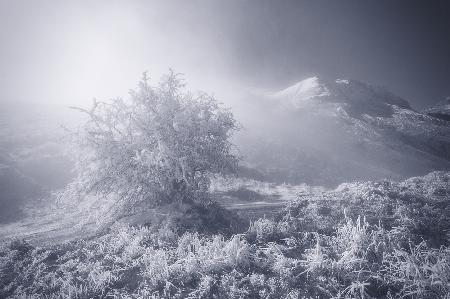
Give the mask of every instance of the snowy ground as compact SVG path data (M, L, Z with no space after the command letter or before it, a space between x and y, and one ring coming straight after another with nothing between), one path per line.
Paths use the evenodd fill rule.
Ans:
M227 208L236 211L245 219L254 220L263 217L271 218L284 206L287 201L294 199L300 194L309 194L315 192L320 192L322 188L313 188L306 185L292 185L284 184L280 185L252 180L246 180L234 178L215 180L212 186L212 198ZM20 221L0 225L0 241L3 241L14 238L24 239L36 245L51 245L62 242L94 236L96 225L92 220L87 220L86 214L56 208L50 209L33 210L29 209L25 211L28 216Z

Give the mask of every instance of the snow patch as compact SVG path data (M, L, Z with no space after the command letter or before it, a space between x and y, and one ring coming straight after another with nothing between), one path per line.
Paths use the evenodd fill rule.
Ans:
M326 97L331 95L329 90L320 80L317 76L315 76L301 81L287 88L276 93L272 94L272 98L281 99L286 99L290 104L296 108L302 107L304 103L317 98Z
M338 84L343 84L347 85L350 84L350 81L346 79L337 79L335 82Z

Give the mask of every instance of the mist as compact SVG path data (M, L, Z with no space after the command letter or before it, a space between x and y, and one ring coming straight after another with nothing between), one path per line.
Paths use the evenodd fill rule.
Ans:
M377 85L382 85L411 101L415 106L426 107L450 94L447 82L450 66L447 53L450 48L447 38L449 27L444 18L449 6L440 3L434 7L400 1L396 3L382 2L378 5L351 2L324 6L322 2L285 2L279 5L266 1L255 7L249 2L234 1L226 3L215 1L134 1L127 3L120 1L97 1L90 3L63 1L41 1L37 3L25 1L2 1L0 38L2 42L1 57L1 101L35 101L41 103L89 103L93 97L110 98L126 95L145 70L156 79L170 68L187 75L192 88L223 94L223 102L229 98L226 92L237 87L282 89L295 82L313 75L349 78L355 78Z
M2 106L2 123L5 143L10 144L4 155L9 156L15 152L33 153L33 148L41 148L48 144L56 144L62 155L65 145L62 141L67 132L62 128L76 128L84 118L69 106L90 107L93 99L104 100L128 97L129 90L135 88L145 71L155 85L169 69L182 74L188 89L194 91L201 90L213 95L234 113L242 129L235 139L243 156L250 156L244 148L255 147L248 139L258 139L281 145L291 142L295 148L309 148L308 152L323 151L344 154L347 150L339 150L336 141L343 138L339 128L307 113L283 111L267 96L304 79L317 75L321 78L356 78L374 85L381 85L405 98L417 109L430 107L450 93L446 80L449 76L448 41L442 38L449 29L442 17L448 6L441 4L431 7L409 2L365 4L351 2L325 5L321 2L285 2L278 5L266 0L255 6L249 2L233 1L227 3L216 1L95 1L90 3L66 1L3 1L1 5L0 50L0 102ZM71 174L52 176L66 178L55 185L46 180L50 189L68 182ZM413 31L432 16L435 21L426 23L420 30ZM413 22L411 28L405 27L402 22ZM409 9L403 13L401 8L407 5ZM65 169L58 172L71 172Z
M156 298L342 298L380 298L401 297L448 298L450 282L446 269L450 269L450 82L450 3L445 1L304 1L134 0L56 1L0 0L0 297L97 298L109 297ZM403 269L416 269L414 276Z

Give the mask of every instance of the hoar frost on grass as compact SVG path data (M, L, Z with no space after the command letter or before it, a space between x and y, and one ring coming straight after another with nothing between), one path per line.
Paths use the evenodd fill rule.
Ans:
M95 239L67 243L49 248L36 248L21 240L2 245L0 252L0 297L38 296L52 298L91 298L116 297L139 298L148 297L161 298L447 298L450 291L450 253L447 235L438 236L434 234L438 228L444 232L450 228L447 222L439 223L426 217L445 219L448 215L449 174L440 172L398 183L379 182L345 186L322 198L300 198L290 203L276 219L260 219L253 222L245 233L226 236L218 234L201 234L192 231L178 232L163 226L131 227L123 226Z

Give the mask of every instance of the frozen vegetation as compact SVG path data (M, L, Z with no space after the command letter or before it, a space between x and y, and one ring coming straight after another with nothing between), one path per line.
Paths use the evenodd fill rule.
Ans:
M206 214L206 210L214 209L216 214L221 214L219 206L210 206L192 218L193 210L201 208L178 209L178 215L169 219L164 217L157 222L138 227L120 226L89 240L81 240L43 248L35 247L24 241L16 240L3 244L0 252L1 278L1 297L40 296L50 298L126 297L131 298L153 297L178 298L346 298L445 298L450 293L450 204L450 174L446 172L433 172L426 176L412 178L400 183L387 181L345 184L332 191L320 192L315 195L302 196L290 201L274 219L258 219L245 228L241 225L233 226L228 217L223 226L217 225L221 218L197 217ZM204 230L211 224L215 225L214 232Z
M89 109L74 107L86 116L84 124L71 131L72 151L64 154L75 160L73 181L61 190L55 192L19 161L29 156L53 159L62 151L48 152L52 138L42 150L32 145L9 145L14 151L1 153L0 169L3 205L10 209L3 216L13 213L9 200L28 201L27 218L0 227L0 298L450 298L450 217L449 126L445 119L413 110L406 101L381 89L352 80L323 80L314 76L280 92L262 96L260 116L265 125L246 119L247 132L235 134L241 127L231 112L206 93L188 93L180 76L171 72L154 87L145 76L129 98L107 102L95 101ZM33 204L32 196L52 199L53 214L48 215L48 206Z

